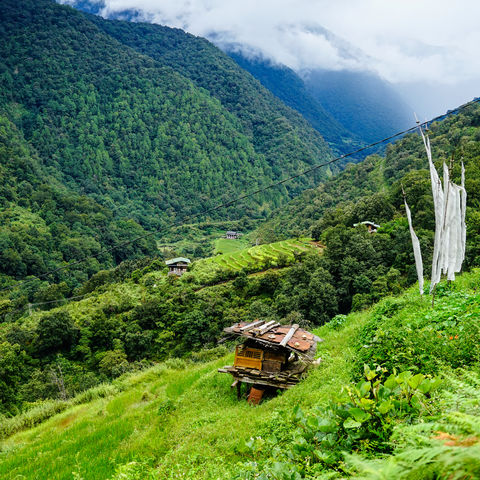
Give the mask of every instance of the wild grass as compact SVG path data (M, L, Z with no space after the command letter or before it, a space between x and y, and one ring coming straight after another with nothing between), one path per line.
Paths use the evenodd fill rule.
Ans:
M246 237L242 237L238 239L232 239L220 238L215 241L215 247L214 254L227 254L242 250L248 247L248 241L244 238Z

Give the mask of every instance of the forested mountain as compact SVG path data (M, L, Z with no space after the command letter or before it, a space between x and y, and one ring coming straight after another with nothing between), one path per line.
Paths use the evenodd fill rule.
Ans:
M428 162L421 139L416 132L388 146L385 157L377 155L370 156L362 163L349 165L338 175L314 189L308 190L285 206L274 212L268 220L258 228L260 233L269 241L310 232L313 225L326 215L333 221L337 220L352 223L368 219L379 222L391 220L392 215L385 217L380 210L381 202L375 207L368 208L365 203L369 203L377 195L385 195L384 202L398 207L402 200L399 190L402 181L406 189L416 192L413 197L408 199L411 204L413 218L431 227L427 212L432 202L428 188ZM430 125L430 136L437 166L441 170L443 161L449 162L454 157L454 172L458 176L461 158L465 162L468 199L468 205L472 208L469 213L475 216L473 208L478 206L480 201L478 194L480 186L480 151L478 145L480 138L480 106L474 105L456 114ZM335 209L340 204L345 205L351 215L347 221ZM353 211L355 203L360 201ZM417 197L422 191L422 197Z
M29 301L58 300L68 286L28 283L18 290L15 297L0 302L0 344L4 350L4 372L12 367L9 359L23 355L6 378L0 413L10 414L24 407L26 402L56 396L57 389L48 372L60 365L70 394L151 362L174 356L188 356L194 350L204 347L214 348L223 328L234 321L250 321L257 318L301 324L308 327L325 323L337 315L367 307L386 295L398 292L417 281L410 235L403 208L402 182L413 214L413 223L422 246L426 276L432 252L434 222L430 178L420 136L413 133L390 147L385 158L375 156L358 165L353 165L321 187L303 194L256 232L255 238L309 233L316 241L313 246L286 258L281 244L264 247L263 252L275 252L276 261L263 259L258 252L248 258L239 252L242 264L217 263L213 260L196 263L179 279L166 276L164 262L147 258L123 263L116 268L96 273L74 293L82 298L60 305L56 302L32 307L32 313L24 306ZM465 268L480 266L480 148L480 106L476 105L431 126L430 133L437 163L453 158L453 175L458 178L462 156L466 165L467 213L467 247ZM108 214L93 204L87 204L92 214L81 216L75 211L67 215L78 238L55 247L64 253L75 252L76 247L95 248L95 221L108 222ZM59 219L51 233L48 226L53 215L50 200L36 217L23 215L23 222L33 224L11 242L17 244L26 233L45 243L61 228ZM372 220L382 226L374 236L361 226L354 228L353 222ZM9 189L10 195L18 195L29 187L16 172L22 189ZM7 248L5 261L14 266L15 256ZM32 193L31 209L37 213L36 194ZM29 179L37 166L24 163L23 170L30 168ZM16 229L20 223L12 216ZM20 253L28 259L29 251Z
M349 153L360 146L361 139L349 131L334 118L308 90L304 82L294 71L283 65L276 65L267 60L256 58L248 58L240 53L227 48L228 54L243 68L248 71L266 87L286 104L300 112L325 139L336 152L343 153ZM338 101L343 101L340 97Z
M391 135L412 125L414 117L412 110L387 82L373 73L342 70L338 71L331 71L316 69L302 72L301 75L310 94L346 129L367 142L372 142Z
M46 168L34 148L26 142L18 128L4 115L0 115L0 283L2 287L16 279L29 278L29 283L15 301L19 306L27 302L56 300L61 298L101 268L106 268L129 258L137 258L158 253L155 243L150 237L127 247L91 259L85 264L79 265L67 272L59 272L41 281L33 277L43 277L46 272L57 269L66 261L77 261L88 255L98 255L102 249L110 247L114 244L129 240L146 233L144 229L132 219L116 217L110 209L100 205L91 198L74 192L61 184L55 176L55 170ZM60 283L49 287L49 281Z
M264 155L267 162L272 168L275 177L286 171L284 163L313 162L304 155L328 156L328 149L305 119L295 111L287 107L226 55L206 39L196 37L181 30L153 24L105 20L99 17L88 17L106 33L126 45L173 69L189 79L197 86L207 90L211 96L219 100L221 104L241 122L240 129L252 143L256 152Z
M23 229L31 219L42 235L19 235L18 224L8 219L2 226L6 238L2 255L10 255L12 262L1 262L0 273L19 279L27 275L37 275L67 261L93 254L118 242L161 228L175 219L201 212L222 202L288 176L331 156L329 148L320 135L298 114L284 105L211 43L176 30L155 26L102 20L48 0L5 0L0 23L0 112L2 116L2 215L12 219L12 212L21 212ZM306 182L302 179L265 193L240 205L216 213L217 218L258 218L304 187ZM78 267L76 283L102 266L155 251L152 239L144 243ZM312 185L329 173L324 170L306 181ZM52 281L64 280L59 274ZM83 215L76 219L72 211ZM50 239L42 243L43 234Z
M242 53L242 45L225 42L217 32L211 32L208 38L226 52L243 69L251 73L264 86L287 105L299 112L327 141L336 153L349 153L360 145L380 139L411 125L413 120L413 112L388 83L372 73L365 72L316 70L295 72L284 65L277 65L259 55L253 57ZM146 25L139 27L131 23L149 17L147 13L133 10L119 11L108 11L110 18L130 20L130 25L110 24L99 20L99 26L108 30L115 38L144 53L166 62L176 69L181 68L183 73L222 101L230 111L237 110L239 106L228 94L228 83L233 79L238 85L238 73L208 41L202 45L198 40L180 30L176 30L176 35L172 35L172 29L155 25L150 28ZM75 0L68 3L85 12L101 14L105 2L93 2L86 0ZM353 47L324 28L316 27L331 40L346 58L352 55ZM194 52L197 59L203 56L208 67L216 56L217 78L213 78L211 69L190 61L190 51ZM361 153L356 158L364 158L365 154ZM259 105L252 106L255 112ZM232 76L235 70L236 78Z

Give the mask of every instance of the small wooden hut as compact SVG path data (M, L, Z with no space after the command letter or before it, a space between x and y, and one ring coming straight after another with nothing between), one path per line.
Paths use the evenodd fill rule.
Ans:
M236 346L234 364L217 370L221 373L230 373L234 380L232 387L237 387L237 395L241 395L241 384L244 383L253 385L249 398L252 403L258 403L266 387L273 387L279 389L287 389L297 384L313 361L316 351L317 342L321 341L318 337L296 325L281 325L274 321L266 322L259 320L252 323L241 322L225 329L224 332L228 334L242 337L244 342Z
M168 275L176 275L180 276L187 271L188 266L191 262L188 258L180 257L169 260L165 262L169 269Z
M238 239L241 235L241 233L240 232L232 231L227 231L225 237L227 239Z
M373 223L375 222L367 221L362 221L362 222L354 224L353 226L356 227L360 225L365 225L367 228L369 233L373 233L377 232L377 229L380 228L380 225Z

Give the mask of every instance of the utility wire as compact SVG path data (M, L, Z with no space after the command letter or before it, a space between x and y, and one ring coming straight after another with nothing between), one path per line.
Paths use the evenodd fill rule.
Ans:
M32 307L56 303L65 302L86 297L90 293L86 293L88 294L78 295L66 298L62 298L54 300L44 302L28 303L25 304L21 307L15 310L11 311L8 312L9 315L12 314L22 311L23 311L28 308L30 312Z
M480 98L476 98L445 113L422 123L417 122L416 125L345 154L341 155L323 163L315 165L309 168L287 178L270 184L266 186L240 196L230 201L222 203L218 205L197 213L184 217L180 217L171 223L162 228L167 229L176 226L180 221L191 220L199 216L209 214L232 205L270 189L274 188L297 178L301 177L321 168L335 163L341 160L352 156L393 139L414 131L420 127L427 126L432 123L443 119L475 104L480 103ZM58 272L67 269L91 259L96 258L154 235L162 230L155 230L127 241L114 245L95 254L87 256L35 277L41 279ZM34 280L30 279L18 282L12 285L1 288L0 292L21 286Z

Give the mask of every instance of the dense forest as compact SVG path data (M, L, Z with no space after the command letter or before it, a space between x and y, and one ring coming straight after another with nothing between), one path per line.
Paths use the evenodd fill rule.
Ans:
M297 108L310 111L310 124L208 41L158 25L105 20L47 0L4 0L0 22L0 412L0 476L7 479L144 480L170 479L313 480L357 477L367 479L472 479L480 477L480 356L478 346L480 339L480 106L477 102L427 126L438 171L446 164L456 182L465 163L467 200L467 240L464 272L456 281L440 282L433 297L419 295L412 244L403 201L404 189L423 254L425 278L429 277L435 225L430 175L422 138L414 132L358 163L320 170L226 208L204 213L212 207L334 157L313 117L327 114L311 99L314 92L285 70L275 73L261 65L254 67L278 89L293 81L299 93ZM320 337L318 359L298 386L283 392L267 391L261 404L254 409L230 390L231 379L216 370L232 361L235 342L222 336L223 328L240 321L260 320L305 327ZM326 140L338 151L359 140L334 121ZM187 253L194 260L182 276L169 275L164 258ZM245 234L237 241L219 237L229 228ZM358 223L367 220L381 225L374 234ZM383 135L368 122L364 124L372 135ZM331 76L330 101L338 93Z

